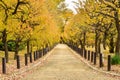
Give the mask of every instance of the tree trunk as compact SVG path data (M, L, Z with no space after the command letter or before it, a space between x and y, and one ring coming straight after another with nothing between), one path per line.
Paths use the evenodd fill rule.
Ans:
M14 60L15 58L16 60L19 50L19 46L18 41L16 41L15 48Z
M79 40L81 47L81 53L82 51L82 54L85 49L86 39L86 32L84 32L83 35L83 41L81 40Z
M31 50L30 50L32 53L33 49L33 45L31 43Z
M2 41L4 45L4 49L5 53L6 63L8 63L9 59L8 51L7 40L7 32L5 28L2 33Z
M118 35L117 35L116 48L115 53L116 51L116 55L120 56L120 30L119 19L118 12L116 10L115 13L114 12L116 26Z
M101 53L101 44L100 46L101 42L101 39L99 39L97 49L98 53Z
M86 32L84 32L83 35L83 44L85 50L86 40Z
M109 51L110 53L114 53L114 40L112 34L110 37L110 46Z
M98 42L99 40L99 34L96 30L95 33L95 51L97 56L99 52L98 50L99 48Z
M27 54L31 53L30 52L30 42L31 41L27 40Z
M106 51L106 40L107 34L105 30L103 41L103 47Z
M84 44L83 46L82 40L78 40L80 41L81 48L81 52L82 54L85 49Z
M98 47L97 42L98 44L97 32L95 35L95 51L97 54L98 50L97 52L97 45Z
M115 50L116 54L116 55L120 56L120 30L117 37L116 48L116 52Z

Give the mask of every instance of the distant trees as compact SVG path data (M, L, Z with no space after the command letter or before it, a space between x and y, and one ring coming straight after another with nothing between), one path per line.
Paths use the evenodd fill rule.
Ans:
M110 0L112 1L104 0L87 0L83 2L82 2L79 0L77 4L75 1L75 3L77 7L76 9L77 13L69 22L66 26L66 30L65 35L66 33L69 37L65 37L69 39L71 37L69 36L72 36L70 40L70 41L74 42L74 40L79 39L79 40L81 47L86 45L94 45L96 53L101 53L100 43L101 44L103 44L103 47L105 50L107 45L109 48L110 53L114 53L115 50L115 54L119 56L120 54L120 37L119 33L120 28L119 21L119 5L120 1L118 0ZM77 28L78 32L73 31L75 29L75 27ZM69 32L73 32L74 33L69 34ZM83 35L85 37L79 37ZM78 42L77 40L76 42ZM90 36L87 36L88 35ZM75 38L72 38L73 37Z

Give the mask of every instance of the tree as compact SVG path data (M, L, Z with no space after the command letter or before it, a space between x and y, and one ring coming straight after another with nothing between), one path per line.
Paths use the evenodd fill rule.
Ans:
M109 1L105 0L100 0L101 4L104 4L106 6L101 9L104 11L100 12L97 12L103 15L107 16L114 19L115 23L116 27L115 25L117 32L117 36L116 47L116 51L115 49L116 55L118 55L119 57L120 53L120 29L119 16L119 11L120 5L119 7L120 1L118 0L113 0ZM111 13L107 13L108 11ZM107 12L105 11L106 9L107 11Z

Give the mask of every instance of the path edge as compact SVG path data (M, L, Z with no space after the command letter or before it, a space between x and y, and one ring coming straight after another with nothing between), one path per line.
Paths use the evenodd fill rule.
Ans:
M68 48L73 54L74 55L78 58L85 64L92 69L98 72L106 74L113 76L120 77L120 74L115 73L106 71L100 70L98 68L94 67L87 62L89 61L84 60L84 58L80 56L77 52L73 50L69 47Z
M35 64L31 65L31 66L24 69L22 70L24 71L18 71L12 74L7 76L7 77L0 78L0 80L5 80L9 78L11 80L12 79L16 79L17 77L17 75L20 75L35 68L40 65L46 60L47 60L48 57L51 56L51 55L53 52L56 46L52 49L52 50L47 53L47 55L43 56L44 57L38 60L39 62ZM18 76L19 77L21 76Z

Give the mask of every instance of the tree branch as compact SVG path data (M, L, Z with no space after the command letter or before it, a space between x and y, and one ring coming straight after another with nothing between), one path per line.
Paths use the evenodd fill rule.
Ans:
M28 4L28 2L18 0L17 3L16 7L15 8L15 9L12 14L15 15L16 14L18 9L20 5Z
M4 9L5 17L3 21L3 22L5 25L8 18L8 10L10 9L7 5L3 0L0 0L1 4L0 6Z
M107 0L102 0L104 4L108 5L106 6L111 8L115 10L116 10L116 5L114 3L115 0L111 2L105 1Z
M105 13L101 12L95 12L101 14L105 16L107 16L111 18L115 18L115 17Z

